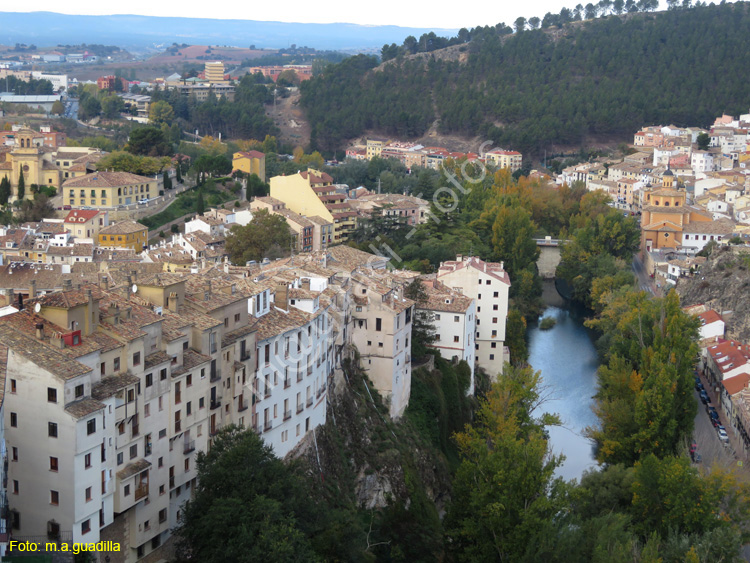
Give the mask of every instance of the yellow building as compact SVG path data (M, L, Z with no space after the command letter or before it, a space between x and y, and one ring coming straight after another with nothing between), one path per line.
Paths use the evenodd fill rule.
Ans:
M284 202L287 208L296 213L308 218L318 217L333 224L333 239L326 243L337 243L346 241L350 233L356 229L358 212L347 203L349 198L344 194L338 193L333 185L331 176L313 169L309 169L293 175L271 177L270 182L271 197Z
M383 147L387 145L388 141L385 139L380 139L375 138L367 140L366 149L366 157L368 161L374 157L380 157L382 152Z
M214 62L206 62L205 65L204 72L206 81L210 84L220 83L226 83L225 76L225 71L224 64L219 61Z
M522 165L522 154L516 151L511 151L500 149L495 149L486 153L485 156L487 163L493 164L499 168L509 168L513 172L520 169Z
M100 229L98 236L98 246L108 248L126 248L131 249L137 252L141 252L147 245L148 233L148 228L141 224L131 220L126 220L115 223Z
M682 237L684 228L691 223L712 221L712 215L697 208L685 205L685 191L665 187L656 190L645 192L641 220L641 245L643 250L649 251L664 248L675 248L682 245Z
M72 207L86 206L96 208L133 204L143 199L150 199L158 196L158 184L156 179L137 175L125 172L106 172L100 171L67 180L63 185L63 203Z
M264 182L266 181L265 170L265 154L261 152L252 150L253 151L245 151L237 152L233 154L233 170L239 170L248 174L255 174Z
M0 163L0 178L7 177L11 184L11 195L9 201L14 202L17 198L18 183L21 173L23 173L25 189L24 194L24 199L34 198L30 188L31 184L59 187L60 183L61 171L46 155L52 152L50 148L44 146L44 134L28 129L23 129L15 133L15 147L5 155L5 161Z

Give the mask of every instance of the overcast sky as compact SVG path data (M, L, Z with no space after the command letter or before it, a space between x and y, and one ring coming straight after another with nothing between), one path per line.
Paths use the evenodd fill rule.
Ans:
M317 23L354 23L366 25L396 25L409 27L457 29L463 27L471 28L480 25L494 25L502 21L510 25L519 16L529 17L536 16L542 18L546 12L558 13L563 6L574 7L579 1L529 0L524 2L476 0L468 4L441 2L427 2L403 0L379 0L375 2L357 2L338 0L322 0L317 2L294 0L283 2L238 2L234 0L215 0L209 3L197 3L172 0L131 0L124 4L105 3L100 0L78 0L74 2L60 2L56 0L36 0L33 4L10 3L0 7L0 11L12 11L25 12L33 5L33 10L85 15L133 14L159 16L183 16L188 17ZM578 0L585 5L588 1Z

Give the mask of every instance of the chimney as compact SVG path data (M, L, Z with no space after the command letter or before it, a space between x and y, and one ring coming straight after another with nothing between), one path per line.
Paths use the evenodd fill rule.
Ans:
M69 277L63 281L63 291L71 291L72 289L72 281Z
M39 340L43 340L44 336L44 327L43 323L38 323L35 325L36 333L36 338Z
M174 313L178 313L178 296L176 292L170 292L170 293L167 299L167 306L170 311Z
M23 296L24 295L20 294L18 296L18 309L19 311L23 310L24 306L23 301Z
M285 311L289 310L288 302L289 294L288 287L286 282L278 282L276 288L274 300L275 307L281 309Z
M54 334L50 339L50 343L54 346L62 350L65 346L65 342L61 335L59 334Z
M500 269L503 270L504 270L504 261L501 261L500 264Z
M36 280L32 279L30 282L29 297L30 299L34 299L36 296Z
M102 279L101 288L106 291L109 289L109 284L108 275L106 274L105 273Z

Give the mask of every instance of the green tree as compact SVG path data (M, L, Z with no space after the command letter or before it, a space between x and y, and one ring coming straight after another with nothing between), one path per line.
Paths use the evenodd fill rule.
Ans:
M492 236L493 254L496 259L504 261L505 268L512 277L516 273L533 266L538 258L540 251L533 237L535 230L535 226L528 211L515 202L497 206L490 212L490 217L494 217L492 224Z
M5 206L8 202L9 198L11 194L11 185L9 180L7 176L3 176L0 180L0 205Z
M63 104L60 100L56 100L53 104L51 109L51 113L54 115L60 115L64 113L65 109L64 105Z
M526 342L526 331L527 325L525 317L516 307L509 309L506 321L506 339L505 343L509 349L511 362L515 365L525 364L528 359L528 350Z
M24 199L25 193L25 181L23 171L20 171L19 176L17 187L17 198L19 201Z
M205 211L205 203L203 193L203 191L200 187L198 190L198 195L196 205L196 211L198 215L202 215Z
M100 100L102 115L109 119L114 119L118 117L120 113L124 108L124 103L121 97L114 95L109 95L104 97Z
M158 127L147 126L135 128L131 133L125 148L126 151L137 155L145 155L154 157L159 156L168 156L172 154L172 147L168 142L163 131Z
M176 531L179 560L212 563L231 561L256 561L305 562L318 560L303 527L307 523L315 522L314 507L302 485L304 481L279 459L274 456L270 447L265 445L255 432L231 426L221 430L213 440L211 449L197 456L198 482L193 498L185 503Z
M172 189L172 183L171 178L167 170L164 170L162 174L163 187L164 191Z
M176 168L176 175L175 177L178 184L182 184L183 181L181 169L182 167L180 162L178 162L175 168Z
M163 123L170 125L174 117L174 111L171 105L166 101L160 100L153 103L149 106L149 121L155 125L160 125Z
M270 258L286 254L292 241L292 235L289 227L284 218L278 215L271 215L267 210L263 209L254 213L252 220L245 226L236 225L232 227L226 238L226 249L232 262L238 265L242 265L251 260L259 261L266 257Z
M551 424L559 424L559 419L549 414L536 419L533 413L540 400L540 374L527 367L506 366L503 374L480 403L474 424L455 436L463 460L455 475L452 498L445 523L450 550L458 561L516 561L521 559L531 541L542 527L560 512L564 498L561 480L556 480L553 473L563 459L550 453L545 427Z
M697 136L696 140L699 150L705 151L709 149L711 138L709 134L704 131Z
M434 323L435 320L434 315L431 311L424 308L428 301L428 295L424 285L419 278L415 278L411 283L406 286L404 293L405 297L414 301L416 305L412 326L411 352L413 360L418 361L425 357L431 346L438 338Z

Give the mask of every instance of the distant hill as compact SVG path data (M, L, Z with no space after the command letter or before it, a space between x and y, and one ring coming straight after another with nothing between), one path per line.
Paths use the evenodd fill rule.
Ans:
M409 56L400 55L380 67L373 57L353 56L303 85L301 101L311 126L311 143L321 149L341 148L342 143L369 131L400 138L419 138L429 130L491 140L498 145L536 155L562 147L574 147L596 139L629 139L642 124L661 123L707 126L722 112L737 114L750 108L750 82L745 77L750 64L750 13L747 3L739 2L654 13L639 13L570 23L561 28L525 31L508 36L509 29L484 28L446 49Z
M269 22L246 20L140 16L131 15L91 16L67 15L49 12L14 13L0 11L0 44L34 43L40 46L71 43L102 43L137 50L157 44L183 43L284 48L294 43L320 49L353 50L379 48L386 42L401 42L409 35L418 36L432 30L391 26L366 26L342 23L330 24ZM435 30L439 34L455 34L456 29Z

